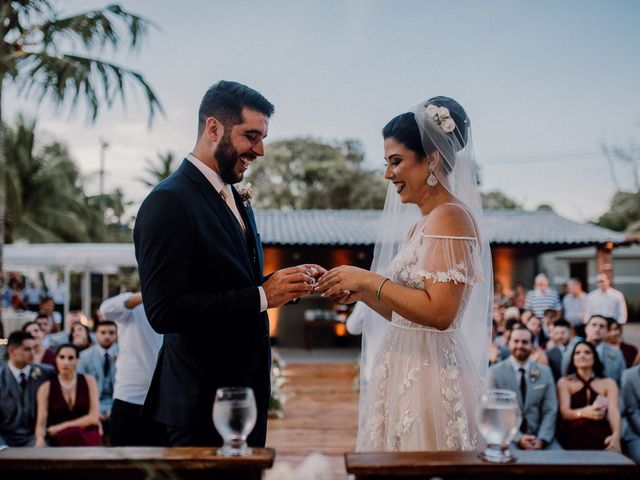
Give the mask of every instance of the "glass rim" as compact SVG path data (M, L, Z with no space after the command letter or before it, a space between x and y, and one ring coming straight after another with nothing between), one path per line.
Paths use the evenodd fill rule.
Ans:
M481 397L482 396L487 395L485 396L490 396L495 398L498 397L503 397L516 398L516 392L506 389L485 389L482 393Z
M254 396L253 388L246 386L232 386L228 387L221 387L217 388L215 393L216 397L220 395L229 394L245 394L250 393Z

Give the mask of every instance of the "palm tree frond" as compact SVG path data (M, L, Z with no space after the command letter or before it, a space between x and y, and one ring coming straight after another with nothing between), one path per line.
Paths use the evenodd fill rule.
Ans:
M23 76L23 82L19 85L21 93L28 94L34 89L39 90L39 100L49 95L59 107L67 101L75 108L80 100L84 99L88 105L89 120L94 121L97 117L103 100L109 108L116 97L125 98L125 79L130 78L141 87L145 93L148 104L150 123L157 112L164 113L162 107L156 94L140 73L94 58L77 55L57 55L46 52L32 52L24 57L25 71Z
M153 25L151 21L143 17L127 12L115 3L102 9L93 10L62 18L54 18L37 26L37 30L42 33L45 47L56 43L58 37L63 37L73 43L79 42L82 46L88 49L109 44L115 48L122 42L122 29L128 36L129 45L131 49L138 49L141 40L148 32L149 26ZM118 21L124 22L125 29L118 28Z

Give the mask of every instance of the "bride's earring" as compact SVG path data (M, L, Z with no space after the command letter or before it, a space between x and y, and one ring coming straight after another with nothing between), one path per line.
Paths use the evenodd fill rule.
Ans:
M438 180L434 173L433 169L430 165L429 168L429 175L426 181L427 185L431 187L437 186Z

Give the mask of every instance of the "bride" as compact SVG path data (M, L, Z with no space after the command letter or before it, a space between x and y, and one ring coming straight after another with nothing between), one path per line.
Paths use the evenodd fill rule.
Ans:
M349 321L351 332L360 325L363 335L360 408L357 451L469 450L476 448L477 440L474 412L487 371L490 336L492 285L491 257L483 220L471 142L470 120L464 110L453 98L435 97L392 119L383 129L386 165L385 178L390 181L371 271L343 265L326 273L318 283L323 296L347 303L359 301Z

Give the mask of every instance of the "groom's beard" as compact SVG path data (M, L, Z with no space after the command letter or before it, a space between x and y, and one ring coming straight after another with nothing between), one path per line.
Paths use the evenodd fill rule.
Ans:
M243 174L239 174L234 170L239 160L239 155L232 143L229 136L225 134L221 140L215 153L214 156L218 166L220 176L226 184L235 184L241 181L243 177Z

